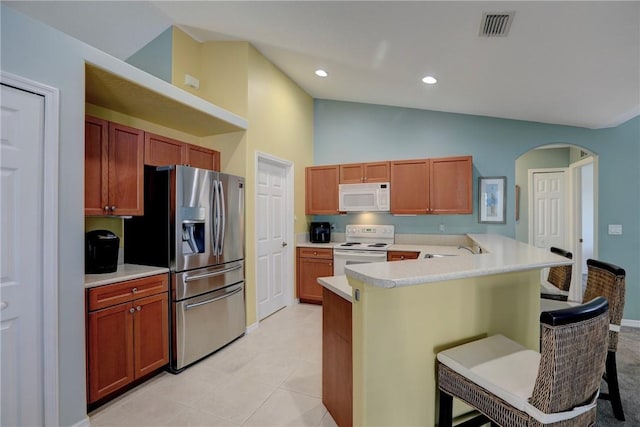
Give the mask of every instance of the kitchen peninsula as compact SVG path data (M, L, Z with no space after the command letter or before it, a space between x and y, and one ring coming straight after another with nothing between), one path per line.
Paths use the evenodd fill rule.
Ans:
M346 300L351 294L353 390L353 425L392 425L419 426L436 425L436 398L435 357L439 351L479 337L500 333L533 349L538 348L540 269L570 263L567 259L500 235L469 234L469 238L482 250L482 254L367 264L351 265L346 268L346 278L340 276L318 279L325 288Z

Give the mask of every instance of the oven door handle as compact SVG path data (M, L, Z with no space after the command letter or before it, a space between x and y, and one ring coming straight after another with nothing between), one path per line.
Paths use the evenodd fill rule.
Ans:
M334 250L334 258L336 255L341 256L353 256L373 258L379 258L386 257L386 252L382 251L354 251L350 250L346 251L340 250Z
M234 291L229 293L227 293L218 297L203 301L197 303L189 304L186 305L185 308L187 310L201 306L207 304L212 303L216 301L230 297L236 294L241 291L243 290L242 286Z

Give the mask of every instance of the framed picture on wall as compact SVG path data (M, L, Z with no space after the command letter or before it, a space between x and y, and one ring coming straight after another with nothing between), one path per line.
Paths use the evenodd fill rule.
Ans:
M479 223L494 224L502 224L506 223L506 177L480 177L478 186L479 202Z

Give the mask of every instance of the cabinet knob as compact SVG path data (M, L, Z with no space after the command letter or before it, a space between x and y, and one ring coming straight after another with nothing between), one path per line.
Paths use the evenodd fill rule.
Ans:
M129 312L133 314L135 311L135 310L133 307L129 309Z
M135 287L131 289L131 292L134 294L138 292L138 289Z
M406 258L403 256L401 256L400 259L403 260Z
M141 309L141 306L137 306L136 309L138 311L142 310Z
M108 212L109 210L109 206L104 206L104 211Z
M313 255L317 255L317 251L315 251L314 250Z
M112 212L116 210L116 206L114 205L112 205L111 208L110 208Z

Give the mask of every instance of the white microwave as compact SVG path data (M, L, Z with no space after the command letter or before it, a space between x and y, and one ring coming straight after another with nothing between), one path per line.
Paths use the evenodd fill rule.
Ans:
M390 211L390 182L383 182L381 183L339 184L339 210L343 212L385 212Z

